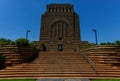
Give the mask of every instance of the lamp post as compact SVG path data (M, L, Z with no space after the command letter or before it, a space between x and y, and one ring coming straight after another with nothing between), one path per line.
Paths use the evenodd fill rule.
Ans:
M93 32L95 32L95 34L96 46L98 44L97 33L96 29L93 29Z
M28 41L28 33L32 31L28 30L26 32L26 38Z

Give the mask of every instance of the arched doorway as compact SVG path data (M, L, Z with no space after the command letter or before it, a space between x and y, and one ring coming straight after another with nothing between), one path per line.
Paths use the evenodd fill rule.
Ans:
M53 24L51 28L51 35L49 36L58 38L59 41L59 38L63 39L65 39L63 38L68 36L68 24L66 22L62 21L58 21L54 23Z

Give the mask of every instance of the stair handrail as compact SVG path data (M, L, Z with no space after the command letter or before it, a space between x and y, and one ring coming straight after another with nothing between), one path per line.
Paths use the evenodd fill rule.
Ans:
M92 67L93 71L97 74L96 67L96 63L91 59L81 50L80 49L80 53L85 60L87 60L88 64Z

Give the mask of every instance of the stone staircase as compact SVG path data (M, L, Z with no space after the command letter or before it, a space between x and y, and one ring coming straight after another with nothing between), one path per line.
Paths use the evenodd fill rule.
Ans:
M93 68L89 65L87 60L85 60L81 54L77 52L71 51L64 51L58 52L56 51L40 52L38 56L34 61L27 63L25 63L10 67L8 67L2 70L0 70L0 78L69 78L67 77L76 78L120 78L120 67L119 69L120 62L117 60L115 59L119 58L120 53L119 52L119 47L115 46L116 47L103 47L99 46L101 47L92 47L88 49L83 50L84 55L85 54L96 63L96 69L97 75L94 71ZM115 58L114 60L112 59ZM117 67L116 65L117 63Z
M20 77L25 78L31 78L48 77L92 77L96 75L93 70L89 65L86 60L84 60L80 54L75 52L63 52L65 51L61 52L52 51L50 52L40 52L38 58L33 61L34 62L29 63L25 63L10 67L8 67L2 70L0 70L0 78L22 78Z

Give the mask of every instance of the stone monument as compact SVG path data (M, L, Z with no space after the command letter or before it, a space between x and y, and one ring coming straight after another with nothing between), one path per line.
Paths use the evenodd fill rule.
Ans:
M81 40L80 31L80 27L79 16L74 10L74 9L73 5L67 4L49 4L48 6L47 4L46 12L42 15L41 20L40 36L40 40L39 45L41 47L43 51L53 51L51 50L56 51L75 51L85 44L87 43L82 41Z

